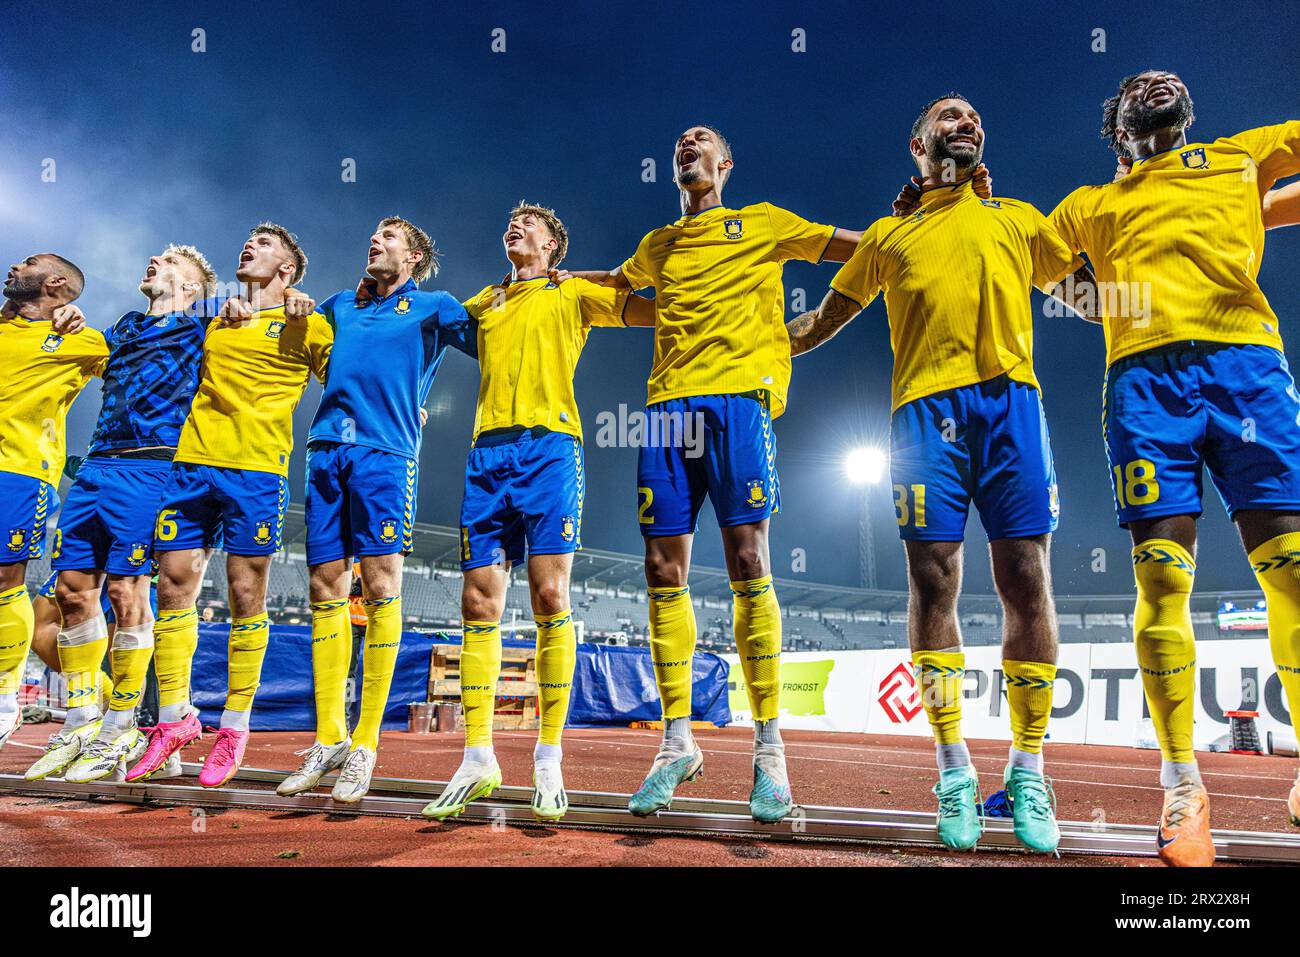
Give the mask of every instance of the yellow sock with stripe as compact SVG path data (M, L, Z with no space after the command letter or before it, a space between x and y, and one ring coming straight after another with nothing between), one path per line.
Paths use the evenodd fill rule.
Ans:
M1132 552L1137 595L1134 617L1136 653L1149 711L1165 762L1194 768L1193 733L1195 674L1195 647L1190 605L1196 564L1186 549L1172 540L1150 539L1139 544ZM1169 777L1162 769L1162 779Z
M140 624L129 626L118 626L112 640L111 658L113 671L116 681L107 684L110 696L110 711L132 713L140 703L150 661L154 651L153 619L147 619Z
M649 589L649 619L651 652L657 687L660 693L662 713L665 720L684 719L688 722L692 712L692 665L697 636L696 622L689 586Z
M1002 663L1012 732L1012 744L1011 763L1042 772L1041 755L1052 707L1056 665L1047 663L1004 659Z
M18 711L17 697L31 644L34 628L34 613L25 584L0 593L0 711Z
M780 610L770 575L757 579L730 582L733 598L733 614L736 645L748 696L755 721L767 721L779 716L780 658L782 647L782 634Z
M316 741L327 746L337 745L347 739L346 686L351 660L353 638L348 598L311 603L312 665L316 720Z
M97 694L97 704L101 711L109 709L115 687L113 677L105 672L101 669L97 677L98 696Z
M66 727L79 727L99 718L100 714L98 703L101 669L109 644L107 623L102 612L97 609L95 616L58 632L57 643L61 671L67 684L67 708Z
M536 661L540 717L539 745L559 746L569 707L576 656L576 639L571 608L555 615L534 617L537 626Z
M499 622L475 621L463 621L460 672L462 706L466 733L465 747L491 747L497 683L500 671L502 654Z
M228 691L220 727L248 730L252 704L260 679L260 675L269 639L269 621L266 611L254 616L231 619L228 649Z
M912 652L913 670L920 689L921 699L937 745L955 745L963 742L961 727L961 695L965 669L964 651L959 650L925 651Z
M386 708L400 645L402 620L400 596L363 600L363 606L368 618L363 651L363 681L359 720L353 736L353 744L377 750L383 715Z
M1252 551L1249 557L1257 579L1266 597L1270 644L1278 676L1282 684L1296 737L1300 740L1300 531L1275 537Z
M190 704L190 681L192 660L198 644L198 615L195 606L180 609L160 610L154 625L154 661L159 685L160 721L170 723L182 720Z

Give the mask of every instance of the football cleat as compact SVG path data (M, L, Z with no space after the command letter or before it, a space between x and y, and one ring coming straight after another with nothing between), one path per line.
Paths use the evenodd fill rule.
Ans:
M377 756L376 752L360 744L346 755L331 795L335 802L352 803L360 801L368 792Z
M684 782L692 781L702 774L703 755L697 744L691 740L692 750L684 753L676 750L660 750L649 773L638 790L631 796L628 806L630 812L637 816L647 816L661 810L669 808L677 786Z
M76 728L63 727L58 731L51 735L43 753L25 773L25 780L38 780L62 774L79 757L86 745L97 736L102 725L102 719L95 720Z
M501 770L494 757L490 764L461 764L440 796L425 806L421 815L427 819L440 820L458 816L470 802L482 797L489 797L502 783Z
M178 755L181 749L201 736L202 728L195 712L190 712L179 722L159 722L157 726L141 729L148 738L145 751L138 761L127 769L124 780L129 783L148 779L159 773L171 756Z
M288 776L277 786L276 793L282 796L292 796L315 789L324 775L342 766L348 756L351 746L350 739L328 747L317 742L309 748L295 753L305 757L299 769Z
M568 812L569 803L563 781L560 762L548 761L534 765L533 783L532 812L535 818L540 821L558 821Z
M202 786L210 788L222 787L237 773L241 765L250 735L249 731L233 728L219 728L215 742L204 763L199 775L199 781Z
M949 769L940 772L940 781L932 789L938 800L937 828L940 839L947 846L956 850L970 850L974 849L983 830L981 801L977 774L973 766L963 768Z
M1157 830L1158 857L1167 865L1178 867L1208 867L1214 863L1215 851L1210 830L1208 794L1204 786L1191 777L1184 777L1176 786L1165 790L1164 804Z

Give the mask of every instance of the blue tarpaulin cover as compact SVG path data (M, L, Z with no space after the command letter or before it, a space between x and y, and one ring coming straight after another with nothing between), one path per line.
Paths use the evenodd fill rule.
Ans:
M636 720L655 720L661 717L649 649L580 643L578 649L568 725L624 725ZM305 625L273 625L250 723L252 731L314 730L315 716L312 684L310 627ZM383 728L390 731L407 727L407 704L426 700L431 652L435 644L457 643L446 635L404 631ZM218 724L226 693L228 624L201 623L193 670L193 699L205 724ZM730 721L727 693L728 664L714 654L696 654L693 669L692 718L724 726ZM531 640L505 638L506 647L530 647Z

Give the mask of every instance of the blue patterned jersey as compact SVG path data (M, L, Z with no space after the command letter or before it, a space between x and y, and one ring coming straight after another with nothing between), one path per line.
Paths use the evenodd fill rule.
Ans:
M334 328L334 342L322 398L310 429L308 442L324 441L365 446L413 459L418 456L421 436L419 414L448 345L477 359L477 327L459 301L444 291L421 291L410 279L383 300L369 300L358 307L353 291L337 292L318 307Z
M105 334L110 351L103 377L103 403L89 449L89 455L149 447L175 447L199 384L206 328L219 307L218 300L205 300L188 310L159 316L133 312L125 313Z

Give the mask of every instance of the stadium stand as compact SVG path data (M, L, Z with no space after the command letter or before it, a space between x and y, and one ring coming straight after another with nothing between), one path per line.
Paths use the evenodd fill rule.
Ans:
M907 594L777 579L784 621L784 648L790 651L899 648L907 647ZM572 592L575 617L584 623L586 639L628 645L648 645L647 606L642 582L643 556L586 549L575 558ZM453 629L459 625L461 579L456 528L417 523L414 552L408 559L403 582L403 611L409 627L420 629ZM303 550L305 531L301 506L291 506L285 523L285 550L276 555L270 567L267 605L274 621L297 624L310 618L308 570ZM1057 596L1061 642L1131 642L1132 595ZM691 582L702 650L732 651L731 598L726 570L701 567L692 569ZM961 598L960 615L964 641L968 646L997 645L1001 640L1001 610L995 595L966 595ZM1198 641L1242 636L1220 632L1214 612L1226 598L1245 608L1259 599L1257 592L1202 593L1193 596L1193 621ZM227 618L224 556L219 552L208 566L199 599L200 608L211 608L216 619ZM531 622L529 591L523 567L515 568L507 592L505 622ZM49 576L49 556L28 565L28 583L34 590Z

